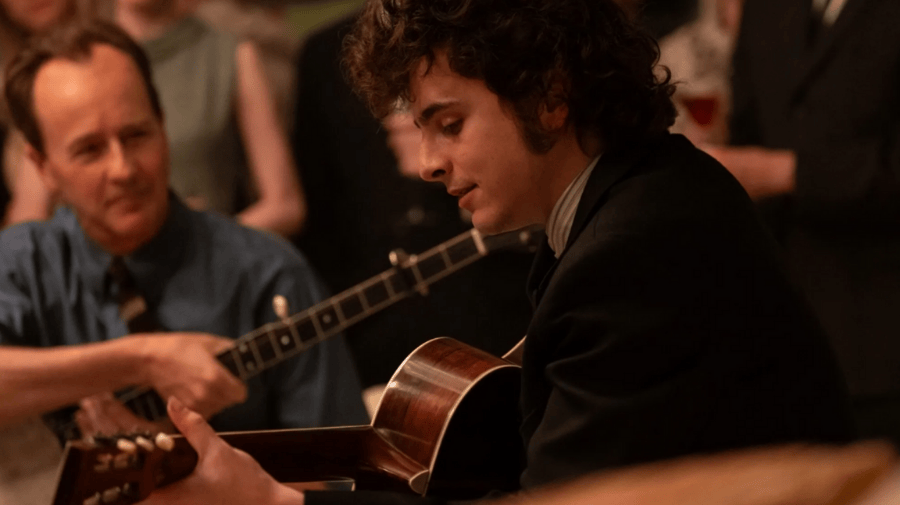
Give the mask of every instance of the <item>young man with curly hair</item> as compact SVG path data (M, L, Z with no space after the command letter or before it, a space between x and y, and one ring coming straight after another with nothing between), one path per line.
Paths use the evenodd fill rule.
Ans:
M630 23L612 0L370 0L345 44L345 60L353 83L378 117L404 106L411 111L421 132L422 178L443 183L482 232L495 233L536 224L546 227L548 239L538 254L527 289L536 309L524 343L520 430L527 460L520 484L527 490L594 471L687 455L794 441L841 442L852 438L841 380L820 330L781 272L775 247L761 225L745 192L723 167L682 138L667 131L675 116L670 79L655 68L659 50L654 40ZM277 485L255 466L210 435L200 419L173 405L172 417L201 454L199 470L185 482L160 491L154 503L189 503L200 495L232 500L241 494L215 487L223 471L257 475L242 485L274 503L404 503L418 500L371 493L307 492L304 496Z

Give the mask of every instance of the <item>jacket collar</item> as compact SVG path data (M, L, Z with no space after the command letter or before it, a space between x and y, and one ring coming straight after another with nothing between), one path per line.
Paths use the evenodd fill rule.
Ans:
M649 144L618 148L604 153L587 182L576 211L573 224L565 248L557 259L546 240L540 246L528 277L527 288L529 297L533 305L537 306L556 267L565 257L592 217L606 200L609 190L629 172L650 150Z

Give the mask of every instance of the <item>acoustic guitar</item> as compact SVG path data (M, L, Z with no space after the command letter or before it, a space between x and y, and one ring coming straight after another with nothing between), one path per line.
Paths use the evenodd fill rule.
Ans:
M474 228L419 255L408 255L401 250L392 251L390 259L394 267L282 321L268 324L236 340L234 346L218 355L218 359L233 375L245 380L275 366L326 339L338 334L352 325L416 293L426 295L431 284L491 253L503 250L534 250L544 235L542 230L526 229L485 237ZM117 392L116 397L132 411L141 417L154 421L165 418L165 402L149 387L136 387ZM68 406L45 415L44 421L62 442L81 438L80 432L73 418L78 406Z
M424 343L405 360L389 382L371 424L362 426L228 433L220 434L229 444L252 455L268 473L281 482L352 480L357 490L381 490L460 499L477 498L492 490L515 491L525 458L518 430L519 366L449 338L438 338ZM141 501L155 489L190 475L197 462L197 454L183 437L177 436L154 443L150 435L68 442L63 456L53 505L74 505L127 504Z

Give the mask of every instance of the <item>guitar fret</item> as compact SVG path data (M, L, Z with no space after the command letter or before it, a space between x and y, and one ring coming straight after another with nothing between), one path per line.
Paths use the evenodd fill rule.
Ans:
M480 256L485 256L488 254L488 250L480 233L476 229L472 229L469 233L477 249Z
M385 302L391 300L390 288L388 284L386 283L384 274L382 274L381 278L373 282L368 286L363 289L364 298L368 306L373 307L380 306Z
M354 287L355 294L360 301L363 308L363 312L368 311L370 307L367 299L360 285Z
M440 253L442 258L443 258L445 264L448 269L453 267L453 263L447 251L447 247L442 246L440 249Z
M349 294L350 295L336 303L340 304L339 305L340 312L343 317L344 324L346 325L348 321L352 321L361 316L363 316L366 310L360 297L360 293L358 290L354 290L354 292Z
M342 308L338 300L331 299L333 300L331 304L337 317L338 326L342 324L347 320L342 311Z
M412 272L415 279L415 286L412 286L412 288L417 288L426 284L425 279L422 274L418 266L418 257L414 255L410 257L410 261L409 266Z
M335 328L340 328L340 317L334 305L329 303L329 304L322 306L317 312L317 318L320 330L319 334L319 338L325 338L334 333Z
M241 358L241 363L248 374L255 374L257 367L258 369L256 360L251 348L248 346L248 341L243 341L236 347Z
M310 321L312 322L313 328L316 334L314 339L317 339L323 333L319 319L316 313L311 313L309 317Z
M391 293L389 300L393 301L401 298L410 292L415 287L409 285L407 281L403 278L403 273L397 269L396 271L392 271L387 273L388 288L389 286Z
M269 341L275 354L276 361L280 361L284 358L284 354L279 344L278 339L274 333L273 329L270 329L266 331L267 336L268 334Z
M253 357L255 361L255 371L259 369L264 368L265 362L262 358L260 354L258 346L255 340L250 340L247 344L250 348Z
M301 321L294 326L297 332L299 338L304 348L311 342L315 341L319 334L314 321L314 314L310 314L301 318Z
M436 253L424 258L420 258L415 265L422 278L423 282L428 282L439 277L449 269L449 265L441 254Z
M464 262L474 257L480 257L480 254L473 240L463 240L446 248L446 253L451 260L451 263L456 265Z
M235 365L237 369L237 374L241 380L246 380L248 376L247 372L245 371L241 357L236 346L229 350L231 355L234 360Z
M284 335L281 337L280 342L282 345L282 350L287 349L289 343L293 342L294 346L291 350L295 350L303 348L303 343L299 333L295 324L289 324L288 329L291 337ZM289 340L284 340L287 338Z
M259 335L253 338L253 342L259 358L260 368L266 368L271 361L277 361L278 357L278 352L277 347L273 342L271 336L271 328L273 325L269 324L262 330Z
M384 284L387 289L388 295L388 299L391 299L396 293L394 287L390 281L392 277L393 271L386 271L381 274L382 279Z

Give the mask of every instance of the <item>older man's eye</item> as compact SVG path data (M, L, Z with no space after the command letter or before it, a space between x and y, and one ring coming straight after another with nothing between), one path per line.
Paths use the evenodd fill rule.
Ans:
M93 158L97 156L102 153L103 148L103 144L99 143L92 143L90 144L86 144L80 147L75 151L75 155L80 158L87 159Z

